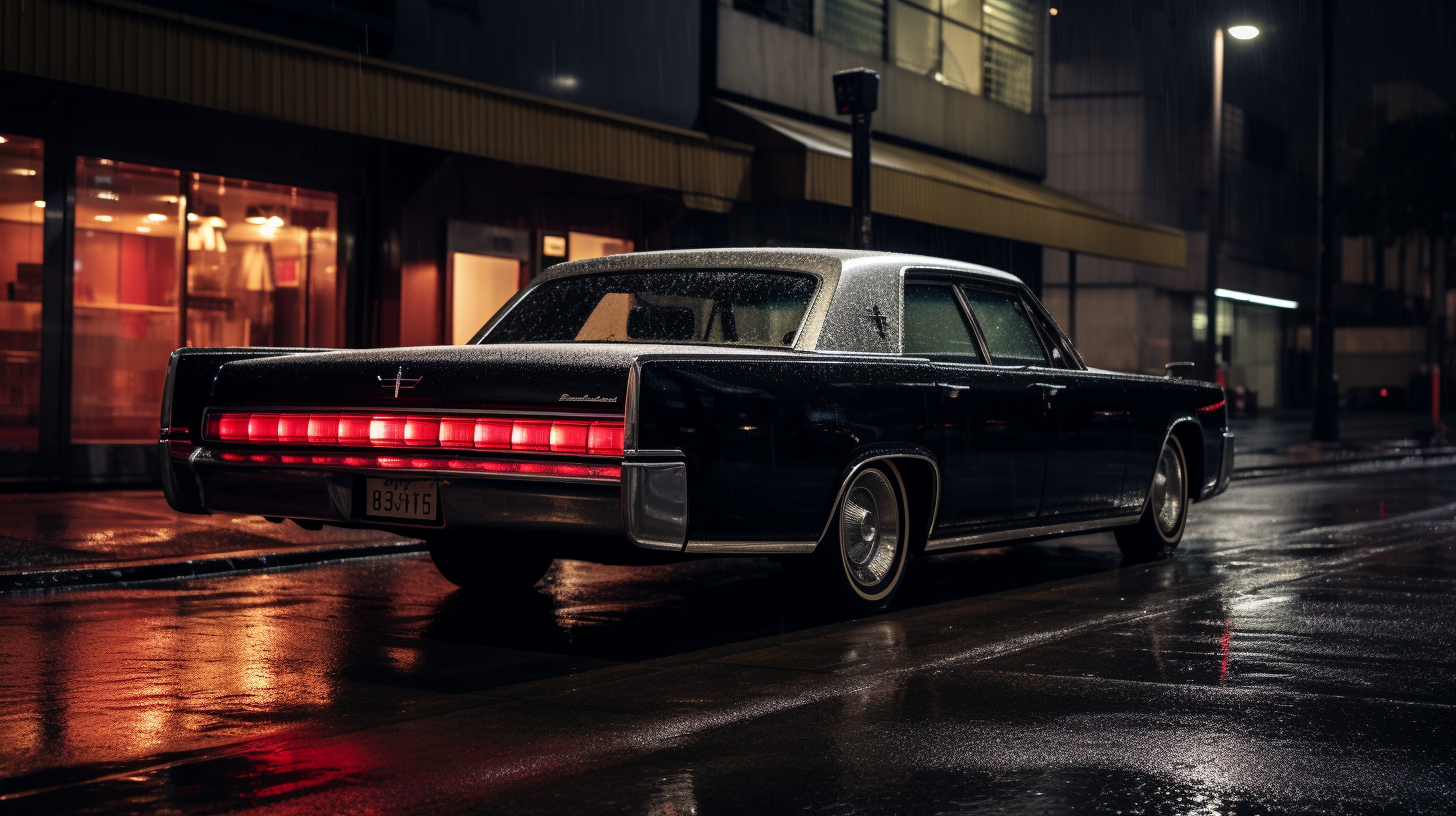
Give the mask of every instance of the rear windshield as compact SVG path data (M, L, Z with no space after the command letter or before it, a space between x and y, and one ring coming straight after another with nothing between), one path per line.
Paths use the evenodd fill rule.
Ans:
M481 342L486 343L561 342L632 342L785 347L792 346L816 287L815 277L797 273L721 270L678 270L669 272L592 274L562 278L545 283L521 300Z

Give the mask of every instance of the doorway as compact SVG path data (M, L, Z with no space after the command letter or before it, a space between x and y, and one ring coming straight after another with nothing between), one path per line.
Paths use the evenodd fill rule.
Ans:
M450 333L450 343L456 345L467 344L476 333L520 288L521 262L516 259L454 251L450 256L448 289Z

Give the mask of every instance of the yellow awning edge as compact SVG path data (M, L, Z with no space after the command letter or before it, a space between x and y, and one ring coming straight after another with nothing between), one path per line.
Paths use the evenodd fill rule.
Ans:
M1127 217L1043 185L983 168L877 141L871 151L871 209L877 213L1107 258L1181 269L1186 267L1186 236L1182 230ZM800 199L846 206L851 204L849 133L720 100L720 104L751 121L756 127L730 128L734 136L757 144L754 173L755 197Z
M116 0L31 0L0 3L0 69L59 81L510 162L684 192L702 208L724 209L748 197L752 148L697 132L539 97Z

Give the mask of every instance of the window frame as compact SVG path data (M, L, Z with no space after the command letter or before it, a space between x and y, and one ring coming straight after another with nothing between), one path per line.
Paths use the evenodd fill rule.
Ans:
M956 279L917 275L903 277L901 287L901 355L926 358L938 362L955 363L965 365L993 365L979 327L974 320L959 289L959 283ZM907 316L905 292L911 285L925 285L942 286L949 289L954 303L960 314L970 339L977 349L980 359L976 360L965 359L963 355L911 353L904 350Z
M1054 370L1086 371L1087 366L1060 328L1049 316L1040 302L1022 285L984 279L953 270L911 269L902 274L900 291L901 305L901 355L929 358L937 362L985 366L1002 369L1044 368ZM903 340L905 313L904 288L915 283L949 285L982 357L982 362L973 362L923 354L910 355L904 352ZM961 288L967 286L1017 298L1021 302L1044 353L1045 361L1042 365L1012 365L995 363L975 314ZM1053 350L1059 351L1060 357L1053 356Z

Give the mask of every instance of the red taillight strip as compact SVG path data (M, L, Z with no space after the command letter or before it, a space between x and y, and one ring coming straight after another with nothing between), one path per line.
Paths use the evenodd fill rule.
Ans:
M207 439L223 442L364 447L417 448L466 448L484 450L623 456L624 450L624 426L623 421L589 419L481 417L437 414L287 413L209 412L205 429Z
M1225 407L1226 400L1220 400L1219 402L1206 406L1195 409L1199 413L1210 413L1216 411Z
M586 463L451 459L416 456L330 455L276 453L247 453L223 450L214 455L223 462L268 464L321 466L330 468L446 471L490 475L509 475L618 481L621 477L621 466Z

